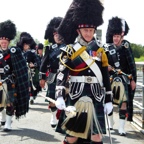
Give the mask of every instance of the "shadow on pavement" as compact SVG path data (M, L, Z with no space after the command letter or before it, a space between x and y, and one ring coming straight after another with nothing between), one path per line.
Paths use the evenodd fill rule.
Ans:
M3 136L17 136L21 137L21 141L26 141L24 140L32 139L40 141L51 142L60 142L60 140L54 138L54 136L47 133L41 132L36 130L23 128L22 129L16 130L13 129L12 131L8 132L4 132L5 134L0 135Z
M37 111L45 113L50 112L50 110L45 108L35 108L29 107L30 110Z
M106 143L110 144L110 140L109 136L105 136L103 139L103 142ZM115 144L122 143L119 141L115 138L114 139L111 135L112 141L112 143Z
M35 103L29 106L31 106L35 105L33 106L37 105L44 106L48 106L48 102L43 103L39 103L35 102L37 103L33 102Z
M127 133L126 131L126 136L122 137L124 138L132 139L143 140L140 135L141 133L139 131L139 133L135 131L128 131ZM114 135L119 135L118 130L117 129L113 129L113 131L111 131L111 136ZM119 136L121 137L123 136Z

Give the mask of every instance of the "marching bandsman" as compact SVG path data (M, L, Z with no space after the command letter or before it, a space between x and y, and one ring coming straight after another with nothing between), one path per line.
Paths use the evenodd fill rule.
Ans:
M119 105L119 133L121 136L125 136L126 134L124 130L126 116L127 118L128 121L132 121L133 111L133 102L134 92L136 85L136 67L133 54L131 49L130 44L127 40L124 40L124 36L128 34L129 28L127 22L123 19L117 17L113 17L113 18L109 20L108 29L107 27L106 41L108 44L106 48L107 54L108 56L109 70L111 81L111 86L113 93L113 97L114 103ZM113 117L113 113L112 113L110 114L109 115L109 120L111 129L113 129L113 123L114 125Z
M46 72L49 71L48 80L47 79L48 83L47 97L49 97L53 99L55 99L55 95L56 79L57 74L59 66L59 57L61 52L60 47L63 47L62 41L59 41L58 38L58 34L56 29L59 25L62 20L62 18L60 17L54 17L47 26L45 33L45 37L43 37L51 43L51 45L46 46L45 54L42 60L42 63L40 69L40 85L43 89L44 88L46 80ZM57 121L56 116L57 109L54 104L50 102L49 106L51 110L52 115L50 123L53 128L57 125Z
M44 45L42 43L39 43L37 47L37 52L38 56L40 59L41 62L42 60L43 55L43 51Z
M39 43L37 47L37 56L39 57L40 61L40 66L42 61L43 55L43 51L44 45L41 43ZM41 91L41 87L38 81L37 86L37 91ZM37 73L38 75L38 79L39 77L39 73Z
M0 23L0 84L0 110L2 114L2 117L1 124L4 125L4 131L10 131L11 129L12 116L15 115L18 120L21 116L25 116L28 111L29 107L29 100L28 81L28 71L27 66L25 60L22 55L20 48L16 47L9 47L10 41L13 40L16 35L16 29L15 25L12 21L8 20L7 21Z
M56 99L56 107L61 110L65 108L65 106L75 106L76 110L76 117L72 118L66 118L65 112L63 110L60 116L58 125L56 131L67 135L63 144L74 144L80 138L87 139L89 135L91 139L91 144L103 144L101 135L106 133L104 112L109 114L113 110L111 94L112 95L110 84L108 69L108 62L107 57L105 53L99 40L94 38L94 35L97 28L99 26L103 23L102 13L104 9L102 3L98 0L73 0L65 16L58 29L58 32L60 36L59 38L62 39L67 46L61 48L62 54L61 52L60 61L59 72L57 76L56 91L55 95ZM69 97L67 97L65 102L65 84L68 79L70 82L70 88ZM78 42L75 43L76 37Z
M34 40L30 34L26 32L22 32L20 36L20 39L18 43L17 41L17 46L20 47L23 53L23 55L27 63L27 65L29 69L29 79L30 85L29 89L30 95L30 104L33 104L38 92L38 89L37 88L39 84L39 74L38 76L40 65L40 60L35 52L35 50L36 44Z

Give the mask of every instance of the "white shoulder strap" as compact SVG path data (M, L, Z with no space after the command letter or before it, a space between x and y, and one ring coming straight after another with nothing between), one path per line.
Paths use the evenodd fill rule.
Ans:
M93 72L97 78L102 88L103 86L103 81L102 74L97 64L94 62L90 67L90 68ZM88 66L89 65L93 62L92 58L91 60L89 55L85 50L80 56ZM73 47L75 51L76 51L82 47L79 43L76 43Z

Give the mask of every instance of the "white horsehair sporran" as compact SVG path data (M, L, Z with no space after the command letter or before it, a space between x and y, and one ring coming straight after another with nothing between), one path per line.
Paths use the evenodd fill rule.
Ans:
M124 86L122 82L122 79L118 77L116 77L113 81L111 85L111 89L113 93L113 95L114 103L119 104L122 102L127 101L125 90Z
M0 98L1 98L0 109L2 107L6 107L6 102L7 98L6 94L7 90L7 84L6 83L2 83L4 84L0 85L0 95L1 93ZM0 82L1 80L1 74L0 76ZM4 87L5 90L3 90ZM6 91L6 92L5 93L5 91Z
M77 112L76 116L72 118L67 117L63 123L62 125L62 129L66 131L66 133L72 136L88 139L87 138L90 131L92 135L94 133L93 129L93 125L96 125L98 131L98 135L99 133L101 138L102 138L102 131L96 115L92 99L91 98L87 96L84 96L80 98L79 99L75 104L74 107L76 108L76 112Z

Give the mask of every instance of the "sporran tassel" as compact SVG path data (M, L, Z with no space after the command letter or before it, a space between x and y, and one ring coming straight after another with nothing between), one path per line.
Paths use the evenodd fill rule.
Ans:
M120 85L118 85L116 93L115 99L119 100L120 96Z
M115 99L116 95L116 86L115 83L112 91L114 99Z

